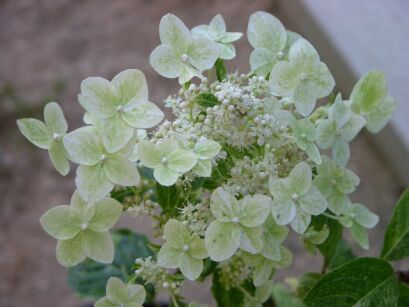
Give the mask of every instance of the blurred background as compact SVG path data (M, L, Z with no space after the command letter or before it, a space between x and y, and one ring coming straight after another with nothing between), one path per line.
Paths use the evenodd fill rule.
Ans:
M89 76L101 76L109 79L122 70L129 68L140 68L146 75L150 91L150 99L162 106L164 97L179 90L177 81L165 79L154 72L148 63L149 54L159 43L158 27L161 16L170 12L180 17L189 28L209 22L214 15L221 13L226 21L228 30L246 32L248 18L254 12L260 10L268 11L279 17L287 28L299 32L315 44L323 59L332 69L342 91L349 91L360 72L376 68L385 68L389 77L399 79L402 85L409 80L402 73L404 66L398 57L406 52L405 46L395 46L401 53L389 53L386 48L407 38L398 19L409 12L407 2L397 0L388 2L392 12L390 16L382 9L386 2L382 1L331 1L311 0L307 1L239 0L232 1L198 0L193 1L125 0L0 0L0 273L0 307L44 306L83 306L84 302L77 298L66 285L65 269L58 264L55 258L55 240L46 235L39 225L39 218L48 209L59 204L67 204L74 189L74 170L66 177L61 177L51 166L47 153L34 147L17 130L15 119L22 117L42 118L42 108L47 101L58 101L64 110L71 130L81 126L83 111L77 102L80 81ZM349 165L361 178L361 185L353 195L353 200L364 203L381 217L380 225L370 232L372 248L369 254L374 255L379 253L385 228L396 200L405 184L405 180L393 165L391 157L378 149L380 144L391 144L391 135L377 138L363 133L352 144L352 158ZM279 276L299 276L302 272L320 269L320 260L304 254L300 242L293 240L289 242L291 250L300 251L293 265ZM251 50L245 36L235 45L239 55L227 64L230 70L249 71L248 58ZM150 222L137 219L124 218L118 226L126 226L149 234ZM380 26L356 28L366 20L374 20L378 11L389 18L389 28ZM212 303L210 289L205 285L188 292L189 297ZM374 46L358 40L357 31L363 37L371 36L382 39L385 46ZM397 146L405 147L405 141L400 138L409 130L400 130ZM406 152L401 150L399 164L404 165L408 163ZM392 95L404 95L393 81ZM342 40L348 35L353 35L346 47ZM343 53L344 47L353 48L353 53ZM401 111L404 120L408 114L400 105ZM389 152L397 153L398 149L388 147ZM397 62L402 64L389 66L384 63ZM361 58L372 60L362 63ZM358 254L364 254L362 250L356 249Z

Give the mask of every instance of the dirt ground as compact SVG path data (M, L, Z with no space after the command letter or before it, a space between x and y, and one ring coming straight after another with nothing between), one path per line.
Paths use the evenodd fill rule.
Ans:
M51 306L71 307L84 305L65 285L65 269L55 261L55 240L47 236L41 228L38 220L42 213L53 206L67 203L74 188L74 172L63 178L51 167L46 152L33 147L17 132L15 123L16 111L33 117L42 117L36 107L41 106L51 87L58 81L65 86L59 101L64 109L71 129L81 126L82 110L76 100L81 80L89 76L101 76L109 79L125 68L139 68L145 72L150 88L150 100L160 103L169 94L177 90L177 81L161 78L148 64L149 53L159 43L158 26L161 16L170 11L182 18L189 27L208 22L216 13L222 13L230 30L245 32L249 15L258 10L279 12L279 7L267 0L241 1L221 1L199 0L194 1L124 0L111 1L107 0L0 0L0 89L4 92L0 98L0 289L0 307ZM352 145L353 157L349 166L361 176L363 182L352 198L367 205L381 217L381 224L370 233L373 249L370 254L377 254L381 245L383 233L391 211L400 191L399 182L374 149L366 136L362 135ZM284 273L288 276L296 276L303 272L319 267L320 261L300 253L295 259L294 265ZM249 46L244 37L237 45L238 57L229 63L229 67L238 67L242 71L248 71ZM207 286L199 286L188 292L188 296L203 301L212 302ZM127 225L139 231L148 231L149 223L125 218L119 225ZM301 250L298 242L292 241L288 244L294 250ZM11 89L15 90L15 95L4 95L5 89ZM18 101L19 109L14 106Z

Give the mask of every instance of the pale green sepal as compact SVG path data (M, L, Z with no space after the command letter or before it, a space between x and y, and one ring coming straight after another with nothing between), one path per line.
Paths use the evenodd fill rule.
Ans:
M211 259L215 261L221 261L229 259L236 252L240 245L240 240L241 233L240 229L238 225L233 223L224 223L217 221L213 221L209 226L206 231L205 238L205 242L207 250Z
M158 253L158 265L165 268L173 269L178 267L179 263L179 256L183 251L182 249L173 247L167 242L161 247Z
M163 238L173 247L178 248L182 248L185 246L184 245L188 244L191 239L191 235L186 225L182 224L181 222L174 219L171 219L165 224L164 229Z
M184 276L188 279L193 281L199 277L203 269L203 261L199 259L197 259L193 257L188 253L182 253L179 257L179 262L178 266Z
M259 226L264 223L271 211L272 205L272 201L270 197L260 194L256 194L252 196L247 195L239 201L240 209L239 220L242 225L246 227L255 227Z
M135 69L128 69L119 73L113 78L111 82L117 89L122 104L125 105L129 104L132 101L146 101L148 98L148 89L145 76L142 71Z
M83 251L81 241L82 234L78 234L78 235L70 239L66 240L58 240L56 248L56 258L60 264L66 267L72 267L78 264L86 259L86 255Z
M104 297L95 302L94 307L117 307L118 305L111 302L109 300L107 297Z
M116 184L124 186L132 186L137 185L140 181L140 176L136 165L131 162L123 156L115 155L116 156L111 156L106 159L103 164L104 171L109 180Z
M209 177L211 176L212 168L212 163L210 159L208 160L201 160L199 159L194 167L193 166L192 172L196 175L202 177Z
M68 125L65 118L62 110L58 103L54 102L50 102L48 103L47 103L44 109L44 119L47 126L53 133L65 134L68 129Z
M130 125L136 128L145 129L153 127L160 123L164 117L164 113L153 103L148 101L139 101L129 110L121 114L123 119Z
M116 304L120 304L127 301L128 299L128 293L126 285L123 281L116 277L110 277L108 281L106 287L106 293L107 297L111 302Z
M112 238L110 232L97 232L90 230L86 230L81 233L81 242L84 253L91 259L101 263L112 263L114 256L114 246Z
M94 165L98 163L101 157L102 153L99 148L96 135L94 131L91 127L87 126L75 130L71 132L64 136L63 141L64 147L68 154L71 160L76 163L89 166Z
M95 203L95 210L93 215L89 222L89 226L88 226L91 230L99 232L103 232L107 231L113 227L118 221L122 214L122 205L116 200L112 198L107 198L102 199Z
M230 222L239 215L239 204L236 198L230 193L225 190L221 187L219 187L212 193L210 201L210 208L213 215L221 222Z
M99 77L89 77L81 82L81 93L78 97L80 103L88 112L96 114L100 117L105 118L109 117L113 115L119 102L119 93L116 87L109 81L103 78Z
M183 173L188 171L192 169L195 165L197 161L197 158L195 154L189 151L181 149L179 149L174 151L167 155L167 166L171 171L176 172Z
M365 228L358 224L354 222L350 228L348 228L352 236L359 245L364 249L369 249L369 240L367 232Z
M17 120L17 124L20 131L29 141L38 147L44 149L48 149L51 141L52 137L51 133L44 123L36 119L26 118Z
M134 135L136 129L130 126L122 119L120 114L116 114L104 120L104 124L102 130L102 137L104 146L106 150L110 153L116 152L125 146L132 138Z
M65 240L70 239L74 237L79 233L80 229L80 224L81 222L78 216L74 214L69 206L65 205L61 205L53 208L49 210L41 216L40 221L41 225L46 232L51 236L56 239L61 240Z
M113 183L109 181L105 173L103 165L100 163L93 166L84 166L80 165L77 169L75 181L77 187L79 192L83 198L87 201L95 201L100 199L107 195L112 189L114 185Z
M178 178L181 174L176 172L171 171L169 168L163 165L160 165L155 168L153 173L154 177L158 183L164 186L170 186L176 183L176 182Z
M240 228L242 232L241 234L240 243L240 249L253 254L256 254L262 251L263 247L263 238L262 236L263 232L263 228L261 227L247 227L241 226Z
M65 151L63 145L61 141L54 140L50 142L49 151L49 156L52 163L55 168L62 176L66 176L69 172L70 168L70 165L68 160L65 154Z
M210 159L214 157L219 153L221 149L221 145L217 142L212 140L204 139L199 141L195 144L194 148L194 152L198 157L201 160L205 160Z

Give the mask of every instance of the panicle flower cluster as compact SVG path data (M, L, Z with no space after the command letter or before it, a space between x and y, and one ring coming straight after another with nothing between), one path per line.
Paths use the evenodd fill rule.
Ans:
M135 260L136 268L134 272L135 276L143 280L145 284L149 284L153 285L156 291L164 290L169 291L175 294L179 294L184 285L183 281L171 274L166 270L158 265L156 261L151 257L144 258L139 258Z
M283 246L290 228L302 238L308 251L312 251L329 236L329 227L315 228L318 215L336 220L345 227L362 247L368 248L367 230L377 225L378 217L361 204L353 203L348 197L359 185L359 177L346 167L350 154L349 144L363 128L375 134L385 126L397 105L387 93L385 77L380 70L371 71L359 80L348 100L333 92L335 81L313 46L298 34L287 31L278 19L266 12L256 12L249 19L247 37L253 49L250 58L251 71L247 74L227 73L223 61L234 57L236 53L233 43L241 37L241 33L227 31L223 18L219 14L207 25L201 25L189 30L181 20L172 14L162 17L159 28L161 44L151 53L150 63L157 72L167 78L178 78L181 88L178 94L165 98L165 106L173 113L174 119L162 121L164 114L148 97L148 87L143 73L135 69L123 71L110 80L98 77L87 78L82 83L78 101L85 110L84 120L85 126L70 132L61 109L56 103L48 103L44 111L44 123L35 119L18 120L20 131L34 144L49 151L52 163L61 174L66 175L70 167L69 161L78 165L75 182L77 188L70 206L59 206L48 211L42 218L43 228L57 240L57 258L64 266L73 266L88 258L104 263L113 262L114 245L109 232L124 210L135 216L148 215L156 220L155 229L164 240L155 258L137 259L136 276L160 289L170 289L173 299L183 284L182 279L197 280L215 272L204 267L208 258L216 264L221 282L227 287L238 287L250 279L256 288L261 288L271 279L275 270L287 267L292 261L292 252ZM316 108L316 100L331 96L322 107ZM120 288L132 287L113 281ZM216 78L209 73L213 68Z

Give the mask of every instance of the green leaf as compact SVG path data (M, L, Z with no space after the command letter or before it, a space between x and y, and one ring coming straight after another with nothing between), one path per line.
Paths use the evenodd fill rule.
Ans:
M399 293L398 285L393 268L384 260L373 258L360 258L351 261L335 269L320 279L310 291L304 299L304 302L309 306L319 307L336 306L360 306L364 307L377 306L396 306Z
M17 120L17 124L20 131L29 141L38 147L44 149L48 149L50 143L52 138L51 133L48 129L44 123L36 119L26 118Z
M222 59L218 58L215 63L215 67L217 79L219 82L223 81L226 77L227 73L226 68Z
M399 296L398 307L405 307L409 306L409 286L402 283L400 283L399 286Z
M170 186L164 186L158 183L156 183L156 193L157 201L163 210L167 212L171 212L175 213L176 209L181 201L180 197L182 192L180 188L174 185Z
M299 298L303 299L309 292L314 286L322 276L322 274L314 272L310 272L306 273L300 278L298 286L296 291Z
M409 256L409 189L406 189L403 193L397 203L393 212L392 217L385 234L384 243L381 255L382 258L390 261L399 260L405 258Z
M206 108L208 107L212 107L216 105L220 104L220 103L216 97L211 93L201 93L197 95L196 95L194 99L194 103Z
M115 256L112 264L101 264L89 259L74 267L68 269L67 281L69 286L76 294L85 299L95 300L105 295L105 287L108 280L111 276L119 277L124 282L134 273L132 269L135 259L144 257L153 256L153 252L149 247L149 242L145 236L126 230L117 230L112 233L115 246Z
M238 307L243 305L244 297L243 292L239 289L233 287L229 287L221 282L219 270L216 270L213 274L213 280L211 290L216 301L219 307Z

